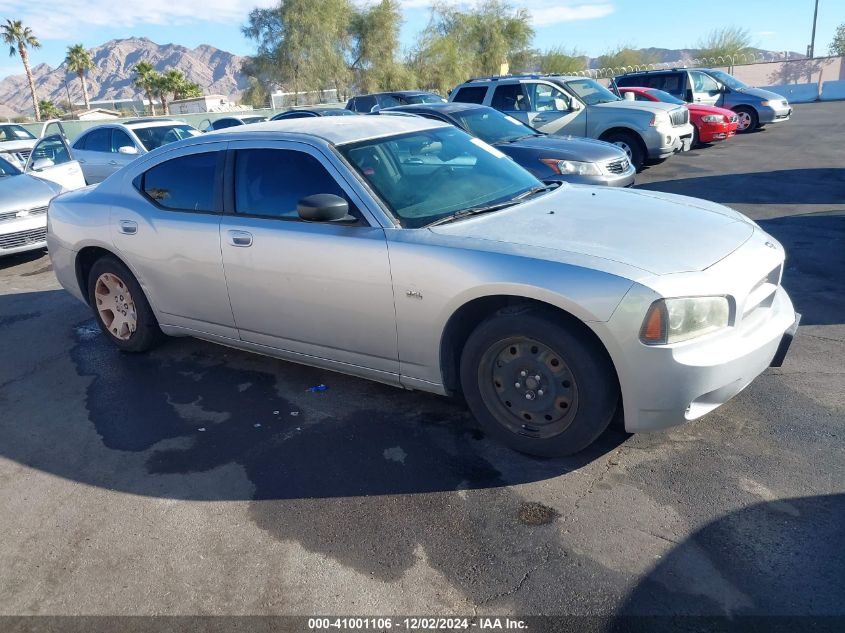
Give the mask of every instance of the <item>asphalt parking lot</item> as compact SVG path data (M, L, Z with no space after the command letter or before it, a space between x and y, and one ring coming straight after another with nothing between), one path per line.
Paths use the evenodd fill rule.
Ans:
M804 320L784 367L769 370L729 404L698 421L663 433L629 436L611 429L588 451L572 458L544 460L521 456L484 439L461 404L185 339L174 339L148 356L121 355L103 339L87 309L59 288L44 253L0 259L0 614L466 614L568 614L815 615L845 615L845 194L845 102L798 106L792 121L651 166L638 177L641 187L698 196L736 207L785 244L788 259L784 282ZM322 382L327 391L307 391Z

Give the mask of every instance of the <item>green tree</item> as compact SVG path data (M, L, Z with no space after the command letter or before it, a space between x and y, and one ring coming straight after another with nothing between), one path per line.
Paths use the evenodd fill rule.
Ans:
M515 9L500 0L487 0L473 8L466 9L443 3L433 5L429 24L420 36L413 57L413 64L422 84L445 93L449 88L465 80L468 75L482 74L499 74L504 63L517 69L527 63L531 56L529 45L534 35L530 13L524 9Z
M136 87L144 91L145 96L149 104L150 114L155 116L154 96L158 74L152 64L148 62L141 62L134 67L135 77L133 82Z
M641 66L646 65L653 61L641 51L628 45L620 45L602 55L598 59L598 66L601 68L620 68Z
M749 52L751 47L751 38L748 30L737 26L731 26L713 30L698 42L696 54L702 58L712 58L736 56Z
M41 99L38 104L40 113L41 113L45 120L62 118L61 117L64 113L54 104L50 100Z
M840 56L845 55L845 23L838 25L834 37L829 47L829 55Z
M351 20L351 33L353 44L351 68L354 74L358 90L365 93L409 87L412 81L411 72L397 58L399 50L399 34L402 22L401 6L397 0L382 0L373 6L356 11Z
M585 70L586 66L586 57L581 53L575 50L568 50L561 47L546 50L538 56L538 60L540 71L545 73L566 75Z
M93 60L88 52L81 43L68 47L65 60L68 70L75 73L81 82L83 91L84 102L86 110L90 109L90 103L85 72L94 67Z
M23 25L21 21L7 19L5 24L0 25L0 33L4 42L10 46L9 51L10 56L19 55L22 61L29 86L36 121L40 121L41 117L32 72L30 67L28 49L36 49L41 47L41 43L30 28Z
M248 60L252 69L277 85L285 85L295 93L295 103L298 103L298 93L302 91L322 91L331 87L344 93L351 75L347 60L350 50L350 35L353 10L351 0L322 0L318 3L308 0L281 0L277 6L265 9L254 9L249 15L247 24L241 29L245 36L257 42L257 53Z
M247 76L248 86L241 96L241 102L258 109L267 107L270 102L270 92L262 82L255 76Z

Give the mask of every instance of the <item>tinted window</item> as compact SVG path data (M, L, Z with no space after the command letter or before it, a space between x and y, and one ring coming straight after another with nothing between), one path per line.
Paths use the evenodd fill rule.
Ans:
M20 125L0 125L0 142L20 140L31 140L36 138L34 135Z
M514 83L515 84L502 85L498 86L495 90L491 104L493 108L503 111L528 111L528 102L524 95L520 84Z
M355 110L359 112L370 112L373 107L377 105L375 96L369 95L367 96L360 96L355 98Z
M144 175L142 185L144 193L164 208L176 210L203 211L213 211L216 168L219 156L215 151L179 157L162 163L147 171Z
M401 105L407 105L408 101L399 95L379 95L378 100L380 107L384 108L393 107Z
M677 98L683 97L683 86L682 75L678 73L671 74L657 75L652 77L649 86L669 94Z
M241 150L236 153L235 174L236 213L292 219L298 219L297 204L303 198L310 195L326 193L347 198L345 192L317 159L307 153L290 150L264 149ZM350 207L350 213L357 216L356 211Z
M150 151L163 145L195 136L201 133L191 126L186 124L175 124L168 126L157 126L142 128L134 128L134 132L146 149Z
M458 102L482 104L487 91L487 86L469 86L460 88L452 100Z
M223 129L236 126L241 125L241 122L234 119L219 119L221 120L214 121L211 125L212 128L216 130Z
M82 145L77 145L78 148L88 151L111 152L111 128L103 128L90 131L81 141Z
M127 146L135 148L135 144L128 135L123 130L115 129L114 128L112 136L112 152L118 152L119 148Z

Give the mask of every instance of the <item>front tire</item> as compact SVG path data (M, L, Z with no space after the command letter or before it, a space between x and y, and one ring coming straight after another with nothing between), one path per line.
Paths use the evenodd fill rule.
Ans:
M461 382L465 398L472 413L487 433L513 449L528 454L547 457L573 454L586 448L607 428L615 412L619 398L619 388L614 369L604 349L580 324L571 322L564 316L540 309L527 308L520 311L501 311L478 326L468 339L461 358Z
M94 263L89 274L88 283L88 298L98 324L110 341L120 349L127 352L144 352L156 346L163 337L154 314L136 278L124 264L115 258L107 256L101 258Z
M746 107L738 107L735 111L738 117L737 134L744 134L754 131L759 125L759 118L756 111L752 108Z
M612 132L600 140L614 144L625 152L631 162L638 173L646 161L646 152L640 139L635 134L630 132L619 131L617 132Z

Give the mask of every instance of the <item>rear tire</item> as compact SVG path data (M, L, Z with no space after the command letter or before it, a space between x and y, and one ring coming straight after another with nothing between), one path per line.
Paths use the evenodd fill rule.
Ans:
M641 170L646 158L646 152L640 139L635 133L622 131L619 131L610 133L601 139L617 146L621 149L626 152L630 161L634 166L637 172Z
M126 266L114 257L106 256L97 260L92 266L88 279L88 298L96 320L101 329L113 344L123 351L130 352L144 352L156 346L164 338L154 314L136 278Z
M759 127L759 118L756 111L752 108L748 107L738 107L734 110L737 114L738 118L737 134L741 134L750 133Z
M483 429L490 435L515 450L532 455L551 457L573 454L586 448L607 428L616 410L619 399L619 388L614 368L604 349L580 324L568 322L566 317L541 309L527 308L521 311L501 311L479 325L467 340L461 359L461 383L467 404Z

